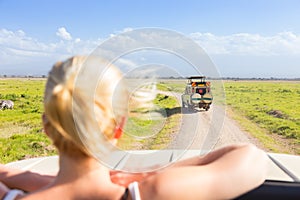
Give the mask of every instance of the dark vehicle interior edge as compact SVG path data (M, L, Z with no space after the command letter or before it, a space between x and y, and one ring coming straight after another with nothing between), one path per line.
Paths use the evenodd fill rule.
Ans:
M285 199L290 200L299 200L300 198L300 182L292 182L280 181L266 180L262 185L255 189L237 198L237 200L263 200L268 199L277 200L281 200Z

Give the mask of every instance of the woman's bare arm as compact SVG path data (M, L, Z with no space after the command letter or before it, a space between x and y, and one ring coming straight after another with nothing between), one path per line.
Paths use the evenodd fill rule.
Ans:
M229 145L213 151L207 154L199 156L197 156L180 161L177 162L172 165L172 167L192 166L199 165L205 165L210 163L218 159L224 155L229 152L247 145L248 144L235 144L233 145Z
M10 188L20 189L28 192L37 190L49 184L54 178L54 176L42 175L32 172L8 167L2 164L0 164L0 181Z
M171 167L195 166L198 165L205 165L214 161L222 156L228 152L229 152L244 145L240 144L235 144L237 145L232 145L224 147L214 151L202 156L198 156L187 159L177 162L173 164L169 167L167 169ZM159 171L150 172L142 173L128 173L120 171L110 171L110 175L112 182L127 187L131 182L136 181L140 182L151 176L157 174L155 173L159 173Z
M194 165L190 166L173 167L151 177L140 183L140 188L142 199L224 199L228 199L236 197L262 184L265 179L267 159L266 154L262 151L251 145L244 145L239 147L233 148L229 151L216 157L205 164L198 166Z

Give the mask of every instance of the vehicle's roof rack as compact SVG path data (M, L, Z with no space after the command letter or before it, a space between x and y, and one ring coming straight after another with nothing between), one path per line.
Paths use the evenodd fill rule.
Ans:
M188 83L196 82L201 83L205 83L206 82L205 78L207 77L204 76L192 76L188 77Z

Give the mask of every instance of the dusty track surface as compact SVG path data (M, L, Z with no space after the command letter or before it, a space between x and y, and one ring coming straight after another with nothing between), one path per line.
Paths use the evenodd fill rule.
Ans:
M225 106L212 105L209 111L201 110L193 110L183 109L182 112L181 124L179 132L175 138L174 137L173 142L170 146L170 149L201 149L204 151L209 151L221 147L225 145L236 143L252 143L261 148L263 147L256 139L252 137L246 132L241 129L237 122L232 119L226 115ZM179 101L180 98L179 94L175 94L175 95Z

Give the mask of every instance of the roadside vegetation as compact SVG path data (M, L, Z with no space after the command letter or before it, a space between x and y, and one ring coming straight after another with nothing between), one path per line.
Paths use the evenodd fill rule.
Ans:
M179 103L175 97L162 94L158 94L156 98L153 103L153 109L147 109L146 111L140 110L134 113L132 113L127 122L125 129L125 133L120 139L118 143L118 148L125 150L154 150L166 148L169 143L172 139L180 123L181 115L181 109Z
M10 110L8 109L4 110L0 110L0 162L5 163L17 160L40 156L51 155L55 154L56 152L50 141L42 131L41 116L43 112L43 105L42 107L44 84L45 86L45 80L39 79L0 79L0 99L9 99L15 102L14 109Z
M300 154L300 86L299 82L286 81L282 82L276 81L229 81L224 83L226 91L226 102L232 110L231 114L244 128L254 136L269 150L275 152Z
M183 93L185 89L186 80L161 80L157 85L157 89L163 91L170 91L176 93Z
M243 81L225 81L224 83L226 94L226 102L230 116L239 122L241 127L258 139L270 152L276 152L296 154L300 155L300 86L299 82ZM45 83L45 79L24 79L0 79L0 99L9 99L14 101L16 107L12 110L0 110L0 163L6 163L17 160L41 156L55 155L57 153L51 142L45 135L42 130L41 117L43 110L43 95ZM176 132L177 127L181 118L180 102L177 101L175 97L163 94L159 94L154 103L157 106L150 112L155 115L160 114L164 120L158 120L152 116L149 118L142 118L141 113L137 113L129 118L124 134L119 143L119 148L127 150L142 149L160 149L165 148ZM158 90L165 91L171 91L175 93L183 93L185 85L185 80L174 81L163 80L157 86ZM155 137L151 137L151 133L155 133ZM133 129L137 124L139 129Z

